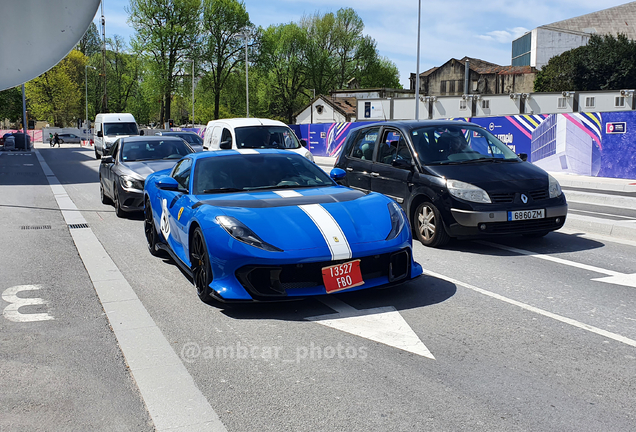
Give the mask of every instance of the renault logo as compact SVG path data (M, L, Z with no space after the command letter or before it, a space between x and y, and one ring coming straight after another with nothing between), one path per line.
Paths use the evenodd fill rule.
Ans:
M520 196L523 203L526 204L528 202L528 198L525 194L521 194L521 196Z

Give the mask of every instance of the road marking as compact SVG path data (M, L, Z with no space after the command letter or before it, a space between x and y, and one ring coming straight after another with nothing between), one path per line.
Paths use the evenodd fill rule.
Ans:
M609 332L605 330L565 317L537 308L486 290L477 287L450 277L424 269L424 274L440 279L442 279L454 284L477 292L504 302L517 306L521 308L535 313L570 325L611 339L636 348L636 340L631 339L615 333Z
M331 252L332 260L349 259L352 257L352 252L345 235L341 228L335 219L324 207L319 204L298 205L298 207L306 213L318 228L327 244Z
M90 229L70 230L75 245L94 286L135 382L139 390L157 431L183 431L187 430L207 432L227 432L225 427L195 383L180 359L164 336L135 293L95 235ZM48 180L55 197L67 224L87 223L38 151L36 149L35 153Z
M570 212L579 213L586 213L594 215L598 215L607 216L625 219L628 220L634 220L634 217L630 217L621 215L602 213L598 212L590 211L575 209L569 209Z
M507 250L512 252L537 258L565 265L595 272L608 275L608 277L590 279L594 281L631 287L636 287L636 273L632 274L627 274L601 268L563 259L537 253L508 246L482 241L478 241L478 243L497 248Z
M305 318L307 320L351 334L428 358L436 359L396 309L392 306L360 310L355 309L349 305L334 297L326 296L318 300L337 312L336 314L330 314Z
M8 288L2 294L2 299L6 302L11 303L3 310L3 316L10 321L17 322L31 322L51 320L55 318L48 313L49 312L25 314L19 312L20 307L34 305L46 305L49 303L45 300L40 298L21 298L17 296L17 292L26 291L38 290L43 287L40 285L21 285Z

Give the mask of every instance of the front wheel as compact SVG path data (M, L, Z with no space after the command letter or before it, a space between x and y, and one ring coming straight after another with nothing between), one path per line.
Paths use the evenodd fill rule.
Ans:
M413 220L413 225L417 238L423 245L431 247L440 247L448 243L450 237L444 227L441 215L435 205L429 202L422 202L416 209Z
M115 211L116 216L120 218L124 218L125 217L125 213L121 206L118 190L116 184L114 184L113 187L114 194L113 200Z
M151 205L149 200L147 198L144 205L144 230L147 242L148 249L152 256L159 256L161 255L160 251L156 247L159 242L158 239L158 234L155 227Z
M110 198L106 196L103 185L103 184L100 178L100 196L102 204L104 204L108 205L112 204L112 200Z
M212 275L208 251L203 233L198 226L194 232L190 248L190 258L194 284L196 288L198 297L204 302L208 304L212 300L211 296L212 291L209 285L212 281Z
M96 148L94 149L95 155L96 160L100 160L101 159L101 155L98 152Z

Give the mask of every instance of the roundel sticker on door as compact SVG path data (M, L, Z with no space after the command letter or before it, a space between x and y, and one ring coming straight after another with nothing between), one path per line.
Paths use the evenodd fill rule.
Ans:
M162 213L160 221L160 229L162 234L166 240L167 240L170 234L170 228L168 216L167 199L163 199L162 202Z

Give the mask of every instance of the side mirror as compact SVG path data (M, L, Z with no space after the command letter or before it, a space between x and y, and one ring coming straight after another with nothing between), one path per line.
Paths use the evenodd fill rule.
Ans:
M517 155L522 161L527 161L528 157L529 156L525 153L521 153Z
M139 133L140 136L143 136L145 134L144 130L140 130Z
M345 178L346 174L346 173L343 169L337 168L333 168L330 173L330 177L335 181L341 180Z
M397 168L400 169L409 170L413 170L413 165L410 161L402 159L396 159L392 161L392 166Z
M97 132L97 137L103 137L103 133L101 130Z
M160 190L175 191L181 191L180 185L178 183L174 178L168 176L164 176L157 180L156 183L157 188L162 189Z
M300 142L303 147L307 147L307 141L303 139L301 139Z
M101 164L110 164L114 163L114 161L113 156L103 156L101 160Z
M220 144L220 149L231 149L232 147L232 142L229 140L225 140L227 141L222 141Z

